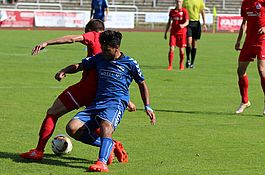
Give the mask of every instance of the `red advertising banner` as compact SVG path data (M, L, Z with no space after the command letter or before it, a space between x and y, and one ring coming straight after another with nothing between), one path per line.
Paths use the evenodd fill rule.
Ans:
M242 17L238 16L218 16L217 23L217 30L220 31L232 31L232 32L236 30L239 30L242 22Z
M0 23L0 27L33 27L34 23L34 12L32 11L26 11L6 10L7 17L8 18Z

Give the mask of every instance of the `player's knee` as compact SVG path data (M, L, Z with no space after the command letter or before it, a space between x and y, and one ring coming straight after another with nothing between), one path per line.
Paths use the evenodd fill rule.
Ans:
M101 132L101 137L111 137L111 136L113 132L113 128L112 124L106 121L102 121L100 126Z
M66 131L68 135L77 140L79 140L79 139L82 134L82 128L83 124L80 121L72 120L66 125Z

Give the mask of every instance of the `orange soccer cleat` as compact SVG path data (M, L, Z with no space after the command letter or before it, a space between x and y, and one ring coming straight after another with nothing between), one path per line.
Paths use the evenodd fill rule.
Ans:
M114 141L115 145L114 143L114 153L117 158L119 162L126 163L128 162L128 155L125 150L121 142L119 141Z
M95 164L91 165L88 169L88 171L93 172L108 172L109 169L108 168L106 164L100 161L97 161Z
M170 71L174 68L172 66L168 66L167 70Z
M184 70L184 64L180 64L179 68L180 70Z
M33 149L25 153L20 154L20 158L21 157L25 159L39 160L43 160L42 159L44 155L43 151L38 151L35 149Z

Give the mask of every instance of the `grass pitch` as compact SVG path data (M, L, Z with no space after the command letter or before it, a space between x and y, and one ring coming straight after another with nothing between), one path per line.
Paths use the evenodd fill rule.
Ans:
M114 138L122 141L129 155L129 164L120 164L115 160L107 174L124 175L154 175L168 174L181 175L215 175L219 174L244 175L265 174L265 118L261 115L263 111L263 96L256 67L256 62L250 65L248 72L249 78L249 94L252 106L241 115L233 115L240 102L236 71L238 53L233 49L237 34L203 34L198 47L195 69L178 70L178 50L175 50L174 71L166 71L167 65L168 41L163 40L163 33L123 32L122 51L138 61L143 71L150 90L151 104L157 115L157 125L151 126L147 117L144 112L138 89L135 83L130 87L131 99L138 107L137 112L132 113L126 112L120 124L114 134ZM1 30L0 35L1 40L0 55L0 115L0 175L67 175L94 174L85 172L87 167L97 159L98 149L73 140L73 151L68 155L59 158L53 154L48 143L44 160L40 162L27 161L19 158L18 154L35 147L37 142L39 128L48 108L60 92L80 79L81 74L69 75L61 82L55 81L53 77L56 72L67 65L79 62L86 54L83 45L79 44L54 46L50 46L37 56L30 56L32 47L45 40L70 34L79 34L81 31L45 31ZM64 132L65 124L74 116L77 111L73 111L60 119L53 136Z

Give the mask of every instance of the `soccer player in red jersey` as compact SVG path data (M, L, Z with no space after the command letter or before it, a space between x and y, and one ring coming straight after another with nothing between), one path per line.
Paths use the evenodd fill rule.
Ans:
M186 27L189 23L189 18L187 10L184 8L182 8L183 0L176 0L176 5L175 9L170 10L169 15L169 19L166 28L164 36L164 39L167 39L167 33L171 25L170 36L169 45L170 47L168 55L168 59L169 63L167 70L172 70L173 67L172 64L174 57L174 50L176 46L179 47L179 57L180 55L179 68L180 70L184 70L184 63L183 65L184 57L184 50L187 45L186 41L186 37L187 29Z
M20 154L20 156L27 159L40 160L43 158L44 149L49 139L52 135L56 124L59 117L75 109L77 109L83 106L89 106L95 97L96 93L97 83L97 79L95 70L91 70L89 71L83 71L82 75L82 79L77 83L69 87L60 94L53 104L48 110L45 118L42 124L39 134L39 140L36 148L31 150L28 152ZM87 55L92 56L97 54L101 52L101 46L99 40L100 33L104 31L104 23L100 20L95 19L88 22L85 29L85 33L80 35L76 35L66 36L44 42L34 47L32 51L32 55L36 55L44 48L49 45L62 44L70 43L79 42L87 46ZM116 148L115 152L125 152L123 148L121 143L117 140L115 149ZM130 106L128 108L129 111L135 111L135 107L133 103L130 103ZM124 156L124 154L120 154L119 156Z
M250 62L253 62L257 57L257 65L260 78L261 86L265 95L265 0L243 0L241 8L241 15L243 19L241 26L235 46L235 50L241 51L239 56L237 72L238 76L238 83L240 91L241 97L241 103L239 107L236 111L236 115L242 113L245 109L251 105L251 104L248 98L248 77L246 71L248 66ZM241 50L240 47L240 43L244 32L246 32L246 36L244 44ZM265 114L265 109L262 113Z

